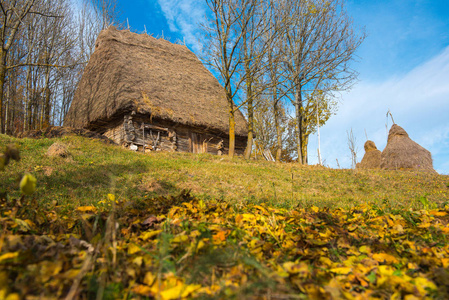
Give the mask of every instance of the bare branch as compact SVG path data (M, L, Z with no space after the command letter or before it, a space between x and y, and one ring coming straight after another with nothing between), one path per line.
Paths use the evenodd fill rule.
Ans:
M38 15L49 18L64 18L64 15L59 15L47 14L42 12L34 11L30 11L29 14L33 14Z
M86 64L86 62L78 62L80 63L76 63L68 65L51 64L39 63L22 63L9 66L6 67L7 70L13 69L15 68L27 66L32 67L44 67L63 68L70 68L81 65Z

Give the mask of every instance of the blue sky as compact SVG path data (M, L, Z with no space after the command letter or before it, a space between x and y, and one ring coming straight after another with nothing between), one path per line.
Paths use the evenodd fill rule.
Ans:
M358 82L352 90L341 95L338 111L321 130L321 152L326 164L335 168L338 162L341 167L350 167L350 154L347 144L347 131L353 130L359 150L358 158L359 162L364 154L363 145L366 140L365 132L381 151L386 146L387 134L386 124L390 128L392 122L385 117L389 108L397 124L403 127L412 139L430 151L433 156L435 169L442 174L449 174L449 102L449 0L347 0L348 11L354 21L355 26L365 27L368 36L356 54L360 57L353 67L360 73ZM173 42L177 40L185 41L187 46L196 53L201 47L201 36L197 28L197 23L202 21L206 13L205 0L117 0L124 21L128 20L131 29L143 33L145 24L147 32L157 36L163 36ZM309 163L317 163L317 136L311 136L309 147Z

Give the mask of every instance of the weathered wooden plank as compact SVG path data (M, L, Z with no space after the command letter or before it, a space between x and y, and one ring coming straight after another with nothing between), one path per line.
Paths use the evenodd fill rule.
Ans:
M144 123L145 130L146 129L152 129L162 131L167 131L168 133L169 129L167 128L165 128L158 126L150 124L148 124Z
M189 152L190 152L190 143L188 139L181 137L178 136L177 144L178 150L178 151Z
M110 128L102 135L104 135L119 144L120 144L123 142L124 132L122 124L118 124L117 126Z

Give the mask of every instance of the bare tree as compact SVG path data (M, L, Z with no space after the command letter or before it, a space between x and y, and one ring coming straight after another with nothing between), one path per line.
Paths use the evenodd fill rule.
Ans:
M71 0L8 0L0 2L0 39L1 43L0 56L0 132L16 133L23 130L46 127L52 124L61 124L65 113L68 109L77 83L81 77L83 69L94 49L96 37L102 29L115 22L117 16L115 0L83 0L79 15L75 15L71 10Z
M101 30L105 29L111 25L115 24L119 18L119 13L117 9L117 2L114 0L83 0L92 4L93 10L94 8L94 13L97 18L97 22L101 25Z
M293 96L292 102L295 107L296 121L298 162L307 164L307 139L304 124L305 105L307 101L305 94L320 90L326 92L339 91L347 89L353 84L357 76L356 72L350 68L350 64L354 57L355 52L364 39L365 35L354 33L352 26L352 22L346 13L344 0L327 1L317 0L284 0L285 8L289 13L286 35L286 43L284 63L289 74Z
M241 30L243 35L242 44L239 50L243 64L242 76L245 83L245 102L247 111L248 131L247 147L244 154L245 159L249 159L253 148L254 130L254 107L256 99L262 95L268 88L268 82L264 82L263 77L268 67L266 56L272 49L278 32L275 26L272 25L272 21L275 17L275 2L267 1L256 2L252 15L246 16L249 20L248 24L240 23Z
M352 127L351 129L347 134L348 141L347 142L351 155L351 167L354 169L356 167L357 161L357 157L358 149L356 145L356 139L353 134Z
M206 34L210 44L208 48L207 59L208 63L219 73L220 79L224 86L229 109L229 156L233 158L235 150L235 113L243 103L237 106L234 101L245 78L240 71L242 70L242 57L240 52L243 40L256 9L257 0L206 0L208 6L212 13L213 18L211 24L205 25Z
M1 12L0 19L1 23L0 34L0 41L1 45L0 54L0 125L1 127L0 132L5 134L5 121L3 109L5 79L7 70L11 68L8 64L7 57L10 50L16 41L16 37L19 32L19 30L23 25L23 21L30 12L36 0L23 0L21 1L0 1L0 8Z
M79 50L84 56L84 61L88 62L90 55L94 52L96 39L101 30L106 29L108 26L115 25L120 28L124 26L118 22L119 18L119 13L117 10L117 4L116 0L82 0L77 22L79 26L78 41L79 39Z
M23 48L24 54L20 59L12 60L12 56L0 65L0 113L2 132L11 127L11 123L5 124L5 121L11 113L10 98L4 103L6 93L4 89L6 74L9 81L17 81L17 68L28 68L26 81L40 87L40 92L36 88L30 93L30 84L27 84L26 94L31 97L25 99L26 114L22 108L22 119L26 116L31 120L30 112L33 106L39 105L40 117L34 116L32 121L48 124L50 119L51 95L50 83L53 78L50 72L56 67L63 67L57 63L60 52L71 47L68 38L70 34L61 37L67 26L67 18L64 14L70 16L68 1L62 0L56 1L32 0L18 1L4 2L1 6L3 14L2 18L3 24L1 37L3 42L2 53L6 58L11 50L16 51ZM45 76L38 76L43 69ZM12 112L14 116L16 111L14 106ZM42 103L37 103L38 98ZM45 82L40 85L40 81Z
M282 1L276 1L271 5L272 11L269 19L270 25L267 39L271 40L270 47L266 53L265 58L267 63L265 73L268 82L267 89L267 94L271 97L271 102L277 144L275 156L276 160L280 162L283 152L283 148L285 144L284 137L284 133L285 129L282 124L284 123L284 106L283 102L287 97L289 90L285 83L286 79L288 79L285 72L282 67L284 59L283 49L284 49L287 26L286 19L288 19L288 12L285 8L285 3Z
M42 127L46 127L50 125L52 108L55 104L52 100L56 100L56 94L59 84L62 79L59 75L58 68L64 67L78 63L65 54L74 48L76 43L71 26L71 20L67 17L60 17L58 18L42 18L42 25L40 29L42 37L40 45L41 54L39 60L43 65L42 69L44 81L43 82L44 99L42 115ZM67 1L61 0L57 1L48 1L42 4L42 11L52 11L53 14L63 16L70 13L70 8ZM56 68L53 66L59 66Z

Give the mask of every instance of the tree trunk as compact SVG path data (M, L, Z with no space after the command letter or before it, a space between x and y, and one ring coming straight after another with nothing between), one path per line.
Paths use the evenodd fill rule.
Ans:
M309 134L308 131L308 127L310 123L309 117L307 116L302 115L301 118L302 123L301 126L301 131L300 135L301 143L301 156L303 164L306 165L308 164L308 158L307 151Z
M275 156L276 161L280 161L282 153L282 133L279 121L279 108L275 101L274 107L273 105L274 114L274 118L276 133L277 141L277 145L276 158Z
M300 164L303 164L302 149L303 140L302 137L302 125L303 121L302 110L302 102L301 85L299 81L296 86L295 100L296 122L295 128L296 128L297 149L297 153L298 157L297 159Z
M4 106L5 106L3 111L4 119L4 132L5 134L9 134L9 129L10 129L9 125L10 119L10 112L11 92L11 86L6 86L3 91L4 95Z
M322 165L321 157L320 140L320 124L319 111L319 107L318 103L319 103L317 99L316 111L317 129L318 146L317 150L318 156L318 164L321 165Z
M253 142L254 135L253 137L254 116L253 105L252 101L249 101L248 104L248 133L247 146L245 152L245 159L249 160L252 152Z
M229 124L229 157L233 158L234 157L235 147L235 112L232 108L232 110L230 110Z
M252 89L252 84L250 80L248 80L247 83L247 95L248 103L247 101L248 121L248 133L247 146L245 150L245 155L244 155L246 160L250 159L253 143L253 138L254 116L253 101L252 96L253 98Z
M270 62L271 73L270 73L273 83L272 92L273 102L273 111L275 127L276 131L277 147L275 159L276 161L280 161L282 153L282 132L279 119L280 117L279 105L279 101L277 93L277 87L275 71L273 66Z
M4 116L3 107L5 78L6 76L6 52L2 49L0 47L0 127L1 125L0 133L5 133L5 126L4 128L5 123Z
M39 112L40 108L38 102L36 101L32 108L33 110L31 125L31 129L39 129L38 124L39 126Z
M307 147L308 145L308 141L309 135L304 134L302 138L302 146L301 151L302 149L301 155L302 153L303 164L308 164L308 151Z
M25 122L26 124L26 129L24 130L31 130L32 126L32 104L30 99L28 98L26 103L26 108L27 114ZM31 93L28 93L28 97L29 97L30 97Z
M51 91L48 85L47 86L45 89L45 95L44 114L44 120L42 128L47 128L49 125L50 127L50 121L51 103L50 104L51 96Z
M50 124L50 118L51 106L50 102L51 98L51 91L49 86L50 78L50 71L49 67L46 67L45 74L45 89L44 87L45 94L44 98L45 97L43 105L43 121L42 128L47 128ZM47 63L50 63L49 59L48 61L47 59Z

